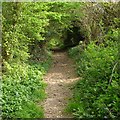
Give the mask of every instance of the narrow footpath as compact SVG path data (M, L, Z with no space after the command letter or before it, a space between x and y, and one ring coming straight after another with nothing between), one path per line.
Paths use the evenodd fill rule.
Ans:
M47 96L47 97L43 104L45 114L45 118L70 118L73 116L68 114L65 111L65 109L69 99L72 98L72 90L71 88L79 78L77 76L75 72L74 64L73 62L68 56L66 52L54 52L53 55L53 64L51 68L48 72L44 78L44 79L47 84L46 92Z

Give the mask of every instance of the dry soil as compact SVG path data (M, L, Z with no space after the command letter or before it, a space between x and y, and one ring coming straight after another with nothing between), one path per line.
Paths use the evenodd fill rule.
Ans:
M45 114L45 118L70 118L73 116L65 112L66 105L67 107L68 100L72 98L72 90L71 88L75 82L79 79L76 74L74 65L73 61L69 58L66 52L54 52L53 55L53 64L52 66L44 78L44 79L47 84L46 92L47 96L46 100L43 103L44 110Z

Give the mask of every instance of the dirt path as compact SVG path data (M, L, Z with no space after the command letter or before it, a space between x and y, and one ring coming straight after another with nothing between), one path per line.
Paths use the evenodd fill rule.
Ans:
M72 90L70 89L72 85L70 84L74 84L78 79L77 75L75 74L75 70L74 65L70 58L68 57L66 52L55 52L53 55L53 65L47 74L44 78L45 81L48 85L46 89L46 91L47 95L48 95L46 100L44 101L43 105L45 113L45 118L67 118L72 117L71 115L67 115L64 111L68 101L72 96Z

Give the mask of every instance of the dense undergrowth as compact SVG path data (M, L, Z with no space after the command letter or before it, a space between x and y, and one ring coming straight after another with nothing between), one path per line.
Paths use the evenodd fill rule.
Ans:
M34 11L36 10L34 4L18 3L14 3L10 2L12 3L3 3L2 25L3 39L3 49L2 53L3 63L2 95L2 117L7 119L14 118L43 118L44 116L43 108L41 107L40 102L46 97L45 92L45 86L46 86L43 80L43 75L45 74L49 67L51 63L51 54L40 45L40 39L43 39L41 35L37 34L36 33L36 28L38 32L43 31L45 24L41 23L40 24L41 20L40 20L34 24L41 26L38 31L38 26L33 28L35 29L31 31L33 22L32 19L34 19L38 20L37 17L32 17L34 16L33 12L29 13L29 10L32 6ZM25 20L29 20L30 21L25 24L23 23L27 21ZM21 7L26 10L22 11L21 12ZM44 2L41 6L41 8L44 4ZM38 9L41 10L40 6ZM29 9L28 9L24 7L28 7Z
M2 116L6 118L39 118L44 117L44 115L43 110L39 104L40 104L40 101L44 99L46 95L45 94L45 86L46 86L43 80L43 75L45 74L49 67L51 63L51 58L50 58L45 62L30 62L30 64L26 63L22 64L18 64L14 63L10 65L6 63L7 68L9 72L8 72L3 75L2 88L3 92L2 99ZM10 66L7 66L8 65Z
M75 60L76 64L77 72L80 77L80 79L74 87L74 93L73 98L70 102L67 108L69 112L73 113L74 116L79 119L82 118L104 119L102 118L111 119L119 119L120 117L120 75L119 71L120 67L120 61L119 50L120 46L119 41L120 37L119 36L120 31L119 26L116 26L114 22L116 18L118 21L119 21L119 18L118 18L112 14L108 14L108 18L110 17L112 18L110 21L108 20L107 21L103 19L100 24L100 26L102 22L102 35L99 40L98 36L97 36L92 39L86 44L84 42L80 42L80 45L70 49L69 52L70 56ZM97 32L96 34L91 28L89 32L88 30L88 33L93 35L94 33L96 36ZM94 22L98 20L94 19L93 22ZM89 22L88 26L92 24L90 23ZM107 31L106 33L106 29L107 27Z
M109 46L105 47L102 45L98 46L93 42L91 42L83 52L81 52L79 47L76 47L70 50L70 55L74 58L76 62L77 70L78 74L81 78L75 87L73 99L70 104L69 109L78 118L112 118L119 117L120 115L120 88L120 77L117 69L118 63L117 59L118 55L117 41L116 43L114 42L108 43Z

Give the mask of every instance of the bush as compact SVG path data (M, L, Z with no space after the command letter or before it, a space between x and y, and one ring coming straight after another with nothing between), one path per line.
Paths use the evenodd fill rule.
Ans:
M106 40L106 45L102 43L99 46L94 43L96 42L90 42L90 44L83 50L80 49L79 46L71 49L69 52L70 54L76 61L77 70L78 74L81 78L75 86L73 99L70 103L68 107L68 110L72 112L77 118L113 118L120 117L120 98L119 100L120 94L120 76L119 76L117 67L118 63L118 48L117 41L112 42L114 41Z
M37 102L43 100L44 97L45 99L45 91L44 93L45 84L42 80L43 74L45 74L45 71L48 67L48 62L44 63L31 63L31 65L25 64L16 64L16 63L9 65L11 64L6 63L5 65L7 69L8 72L3 75L2 86L3 95L2 96L2 116L6 118L16 118L14 117L21 118L39 118L43 117L43 111L41 107L38 107ZM50 63L50 60L49 61Z

